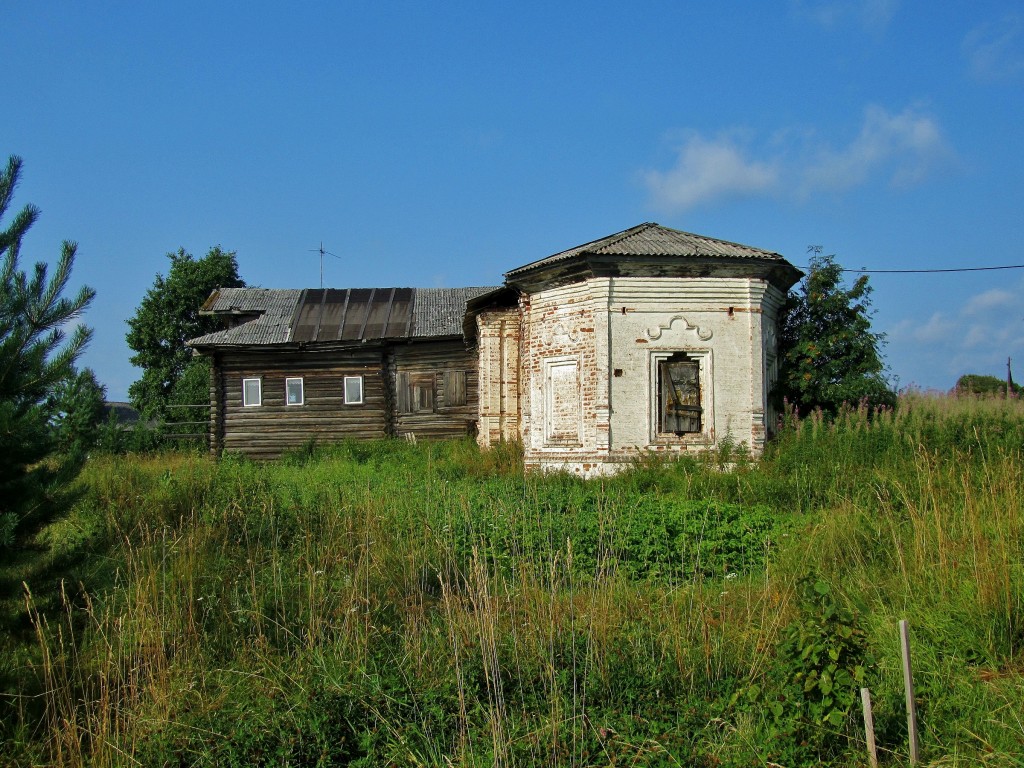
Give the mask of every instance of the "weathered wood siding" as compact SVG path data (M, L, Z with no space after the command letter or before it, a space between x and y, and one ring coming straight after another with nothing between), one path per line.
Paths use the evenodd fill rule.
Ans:
M417 439L439 439L460 437L475 434L478 415L478 390L477 359L475 350L468 350L462 340L413 343L395 346L391 349L388 362L389 380L395 396L393 415L393 431L398 437L413 433ZM432 397L428 396L424 388L430 386ZM408 387L415 388L411 397Z
M224 351L217 354L211 404L218 405L210 411L222 420L211 429L211 448L258 457L272 458L287 450L299 447L311 439L323 444L348 439L373 439L387 436L389 403L383 372L384 349L376 347L340 352L276 351L246 352ZM363 404L346 404L344 400L344 376L363 376ZM262 405L243 406L242 383L245 378L259 378L262 382ZM285 379L294 377L303 378L304 404L289 406L285 404Z

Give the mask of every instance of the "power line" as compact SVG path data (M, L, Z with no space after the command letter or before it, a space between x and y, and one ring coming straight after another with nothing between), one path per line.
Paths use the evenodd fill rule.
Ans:
M1024 269L1024 264L1018 265L991 266L979 267L947 268L913 269L868 269L864 268L858 269L840 268L842 272L860 274L919 274L952 273L1017 269ZM807 247L807 253L811 253L817 256L821 254L825 248L821 245L813 244ZM800 268L806 272L812 271L810 267Z
M841 272L863 274L916 274L939 273L956 273L980 271L1008 270L1013 269L1024 269L1024 264L1019 265L1011 265L976 267L960 268L924 269L858 269L842 268ZM810 271L810 267L799 267L804 271Z

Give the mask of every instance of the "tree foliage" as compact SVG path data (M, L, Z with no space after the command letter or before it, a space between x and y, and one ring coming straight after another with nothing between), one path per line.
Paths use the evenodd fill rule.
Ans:
M50 426L54 411L53 395L61 384L75 375L74 364L90 338L90 330L79 323L68 333L65 329L79 317L93 299L94 290L83 286L72 299L63 296L69 282L77 245L66 240L52 277L46 264L37 262L29 275L18 268L23 237L38 217L39 209L27 204L5 229L0 229L0 419L0 546L13 544L19 535L30 533L62 507L64 488L80 467L80 456L56 457L57 438ZM13 156L0 174L0 221L7 213L20 175L21 159Z
M193 403L206 401L206 384L197 387L196 381L204 381L203 372L208 363L193 358L190 349L184 345L187 340L219 329L217 319L199 316L199 308L215 288L245 286L239 276L236 254L216 246L210 249L206 256L197 260L183 249L167 255L171 263L167 277L159 274L129 322L128 345L135 352L130 361L143 371L142 377L129 387L129 396L133 405L142 412L153 415L163 415L169 403Z
M958 379L954 389L957 394L981 395L990 396L1005 396L1007 392L1007 381L991 375L965 374ZM1012 381L1009 383L1010 393L1020 396L1022 390L1021 386Z
M891 406L895 404L895 394L886 377L881 351L885 335L871 331L870 286L866 275L861 275L848 290L843 286L842 269L833 256L816 256L811 259L809 271L797 290L790 292L781 316L780 373L775 395L780 401L784 399L806 413L819 408L828 413L835 413L844 403L874 406Z
M93 371L87 368L60 382L55 388L51 396L52 415L51 425L55 432L58 448L62 453L75 455L84 454L97 444L105 418L105 389L97 380Z

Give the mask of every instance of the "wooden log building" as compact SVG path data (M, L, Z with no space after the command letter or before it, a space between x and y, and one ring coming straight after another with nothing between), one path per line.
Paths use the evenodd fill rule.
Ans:
M270 458L314 440L320 442L413 435L417 438L445 438L474 434L477 418L477 358L463 341L463 323L467 301L496 289L495 288L417 289L406 288L280 290L256 288L231 288L214 291L199 311L226 319L227 328L189 341L191 347L212 360L210 443L212 453L229 451Z

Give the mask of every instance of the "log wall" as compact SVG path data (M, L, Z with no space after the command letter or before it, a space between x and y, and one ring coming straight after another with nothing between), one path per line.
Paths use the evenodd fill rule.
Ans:
M351 351L326 353L308 352L220 352L215 359L219 362L215 375L215 386L219 388L222 427L212 431L221 434L216 442L224 451L243 453L254 457L273 458L290 449L298 448L313 438L320 443L338 442L344 439L375 439L388 435L387 400L382 365L385 350L376 347ZM247 378L260 378L262 382L262 404L258 406L243 406L242 381ZM363 376L363 404L344 403L344 376ZM289 406L285 404L285 379L301 376L304 388L304 404Z
M262 350L258 351L220 350L213 355L214 369L211 382L211 450L216 453L235 452L259 458L274 458L313 439L322 444L349 439L371 439L412 434L418 439L456 438L475 433L478 407L476 353L467 349L461 340L409 343L335 351ZM398 397L398 381L408 382L412 376L421 388L430 385L430 394L422 399L425 406L411 413L407 397ZM243 379L260 378L263 396L260 406L244 406L242 397ZM347 404L344 400L344 377L363 376L363 404ZM286 405L286 378L303 378L304 404Z
M478 415L478 392L477 359L475 350L468 350L461 340L397 345L391 349L388 362L390 384L395 395L393 418L393 433L399 437L412 433L418 439L437 439L456 438L475 434ZM433 403L429 410L409 411L413 406L400 391L399 381L433 382ZM465 371L464 392L456 392L458 405L453 405L449 387L458 386L458 376L445 376L446 372Z

